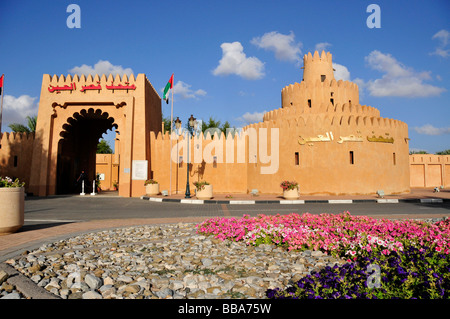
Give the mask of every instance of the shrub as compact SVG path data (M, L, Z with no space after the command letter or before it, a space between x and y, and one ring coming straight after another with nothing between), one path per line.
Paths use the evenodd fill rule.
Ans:
M151 179L147 180L146 180L144 184L144 186L150 184L155 184L159 183L155 180Z
M18 178L17 177L14 181L12 178L5 176L7 177L0 177L0 188L3 187L21 187L25 185L25 183L24 182L20 182Z
M288 190L298 189L298 183L294 181L290 182L291 181L283 181L280 185L281 188L282 186L283 191Z
M193 183L197 190L203 190L205 185L211 185L206 181L197 181Z

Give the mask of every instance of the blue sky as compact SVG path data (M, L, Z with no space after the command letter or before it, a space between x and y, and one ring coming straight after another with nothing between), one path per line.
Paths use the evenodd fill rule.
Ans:
M302 56L319 48L324 48L333 54L337 78L356 82L360 88L360 103L378 108L382 117L398 119L409 124L410 148L425 150L432 153L450 148L450 1L385 1L373 0L321 1L283 0L160 1L72 0L0 1L0 74L5 74L4 104L2 131L9 131L8 124L14 122L25 123L25 116L37 114L42 74L72 74L79 72L145 73L160 95L171 74L175 74L174 115L185 121L192 114L199 119L207 120L211 116L222 122L228 121L237 128L261 120L263 112L279 108L281 103L281 88L302 80ZM66 21L71 13L65 12L70 4L77 4L81 10L81 28L68 28ZM369 28L365 22L371 13L366 10L371 3L380 7L381 28ZM164 116L170 116L170 106L162 102Z

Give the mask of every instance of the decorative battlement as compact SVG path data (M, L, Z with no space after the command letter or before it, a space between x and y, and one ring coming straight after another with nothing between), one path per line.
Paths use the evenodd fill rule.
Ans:
M321 53L320 56L318 51L315 51L313 55L309 51L307 55L306 53L303 58L305 65L306 63L317 62L326 62L330 64L331 66L332 62L332 54L329 52L325 52L323 49Z
M0 145L4 145L8 143L12 143L29 141L33 142L35 138L35 133L17 132L2 132L4 133L0 133Z
M380 117L380 113L379 110L373 107L364 105L357 104L357 105L347 103L341 104L338 103L334 105L330 103L322 103L320 104L315 104L310 108L305 108L300 110L292 107L276 109L265 113L263 116L263 121L267 121L279 119L284 118L294 118L300 115L306 116L310 114L326 114L330 115L337 114L351 114L357 116L361 116Z
M277 117L276 113L284 110L278 109L265 114L264 122L254 123L243 128L245 129L249 128L270 127L328 127L334 126L345 127L345 126L350 127L369 128L373 129L378 128L388 129L401 128L408 128L407 124L401 121L377 116L366 115L359 113L354 114L348 113L308 114L292 117ZM272 115L275 115L272 120Z
M104 74L100 76L96 73L93 77L90 73L87 77L84 74L80 76L76 74L72 76L70 74L66 76L62 74L58 77L56 74L52 76L48 74L44 74L43 79L43 83L56 84L70 84L74 82L78 84L92 83L100 82L106 83L117 82L123 82L136 83L136 79L133 73L129 77L125 74L121 77L118 73L114 77L111 73L107 76Z
M323 51L320 57L318 51L315 51L313 56L310 52L304 56L304 62L303 81L310 81L315 82L318 80L322 82L326 79L330 80L328 81L334 80L334 75L332 63L332 57L331 53Z

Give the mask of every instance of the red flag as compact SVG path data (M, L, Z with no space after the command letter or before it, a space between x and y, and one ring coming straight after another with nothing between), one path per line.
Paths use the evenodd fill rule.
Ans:
M2 90L3 86L4 75L3 74L0 78L0 96L2 94Z
M165 100L168 105L168 91L171 89L173 89L173 80L174 74L172 74L172 75L165 87L164 90L163 100Z

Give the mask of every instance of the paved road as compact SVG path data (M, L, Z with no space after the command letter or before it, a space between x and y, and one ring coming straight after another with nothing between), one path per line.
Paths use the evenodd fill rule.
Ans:
M102 197L57 196L46 198L28 198L25 203L25 227L35 227L40 224L72 222L109 219L146 218L168 218L202 216L241 216L245 214L252 216L259 214L276 214L303 213L308 212L312 214L329 213L339 213L347 211L354 215L363 215L383 217L403 218L407 216L422 216L450 215L450 202L436 203L411 203L381 204L370 202L360 202L348 204L310 203L296 205L262 204L241 205L233 204L185 204L165 202L161 203L135 198Z

